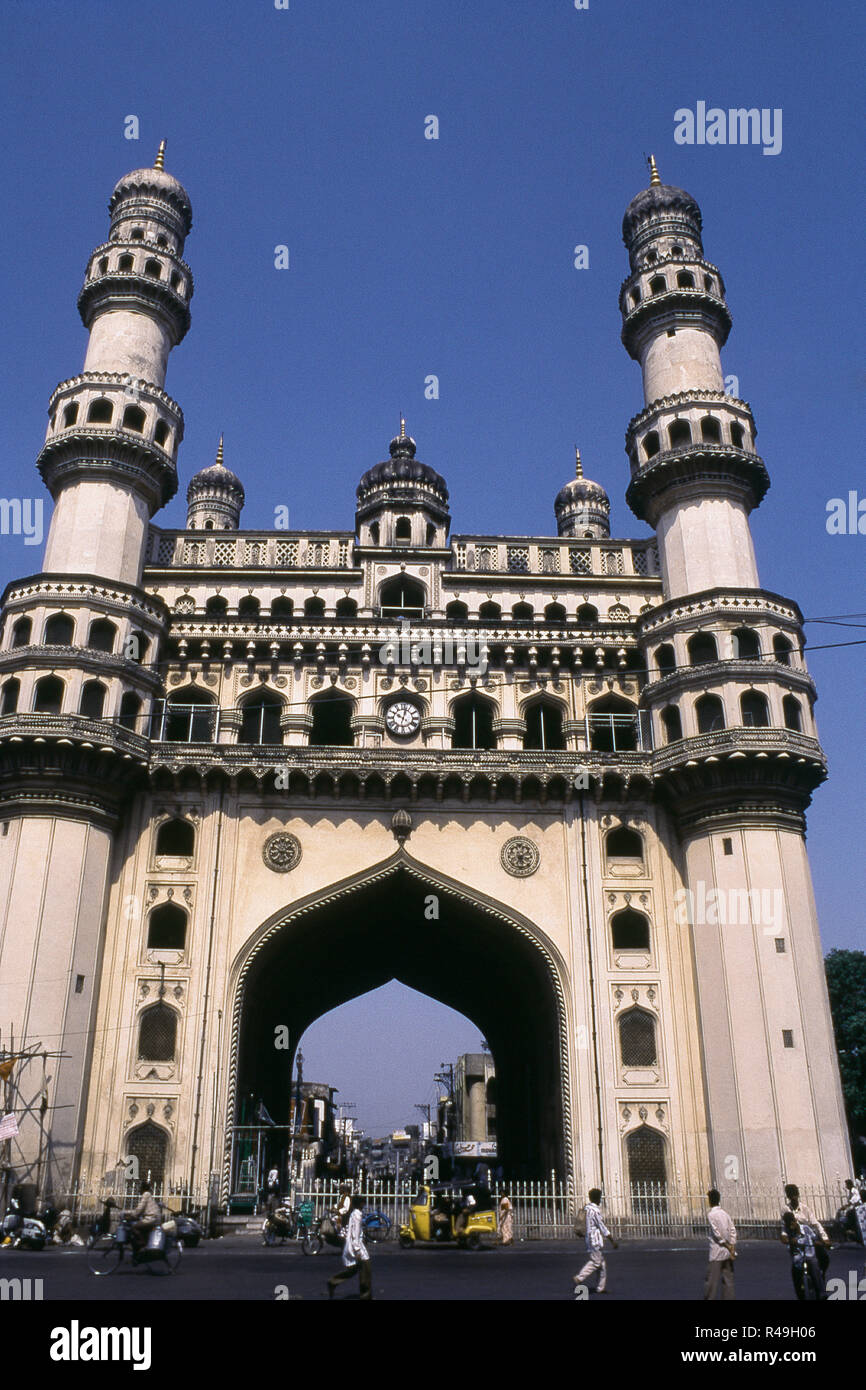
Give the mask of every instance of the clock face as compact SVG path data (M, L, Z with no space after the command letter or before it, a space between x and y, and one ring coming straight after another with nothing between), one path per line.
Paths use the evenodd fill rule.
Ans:
M416 733L420 726L421 716L418 707L410 701L397 701L388 706L385 715L386 726L391 733L400 737L409 737Z

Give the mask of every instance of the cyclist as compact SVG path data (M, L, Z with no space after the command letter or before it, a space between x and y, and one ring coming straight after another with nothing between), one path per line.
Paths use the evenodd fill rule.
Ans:
M799 1221L793 1211L787 1209L783 1214L783 1231L781 1239L788 1247L791 1258L792 1278L798 1300L803 1301L807 1296L807 1275L811 1280L817 1298L821 1300L826 1297L824 1279L816 1253L816 1233L807 1221Z
M139 1249L146 1244L150 1232L162 1219L162 1213L159 1205L153 1195L152 1187L148 1182L141 1185L141 1199L138 1206L132 1214L131 1234L134 1243Z

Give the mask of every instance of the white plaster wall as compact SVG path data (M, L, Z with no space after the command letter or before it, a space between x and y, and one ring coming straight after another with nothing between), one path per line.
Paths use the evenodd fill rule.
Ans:
M657 530L665 596L669 599L722 586L759 588L759 581L755 555L747 512L741 504L725 497L709 496L700 499L683 500L666 509L658 520Z
M113 308L95 318L92 325L83 371L88 372L127 372L161 388L164 384L169 353L172 345L167 329L154 318L146 314L125 309Z
M647 406L661 397L681 392L702 390L722 391L724 387L719 351L714 339L707 331L697 328L677 327L672 338L664 330L648 344L642 358L644 396Z
M150 512L144 500L116 482L81 479L64 486L57 499L50 525L43 568L46 573L79 573L95 575L108 580L119 580L135 585L140 581Z

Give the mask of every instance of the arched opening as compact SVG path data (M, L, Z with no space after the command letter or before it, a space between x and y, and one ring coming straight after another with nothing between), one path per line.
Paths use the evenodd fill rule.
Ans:
M695 280L693 274L687 271L680 271L677 275L677 287L683 289L690 289L695 288Z
M160 1186L165 1182L168 1142L168 1133L149 1120L128 1132L125 1141L126 1157L137 1159L137 1167L141 1180Z
M561 604L556 602L552 602L545 607L544 612L545 621L553 623L564 623L566 620L566 608Z
M493 601L486 601L480 605L479 612L479 619L489 621L497 621L501 620L502 613L501 606L497 603Z
M172 695L167 701L159 702L162 708L155 721L157 728L155 737L167 741L192 743L213 741L216 731L217 710L212 697L193 688Z
M133 630L123 644L123 655L129 660L139 664L143 663L150 647L150 640L141 630Z
M694 666L714 662L718 659L717 647L714 636L710 633L697 633L688 639L687 646L690 664Z
M733 632L732 636L734 657L740 660L758 660L760 656L760 650L758 634L754 630L747 628L742 628Z
M107 691L105 686L100 681L92 680L84 683L82 687L80 705L80 714L84 717L96 720L102 719Z
M313 721L309 737L309 745L322 746L351 746L354 742L354 736L351 728L354 706L351 699L337 691L332 690L317 696L309 703Z
M250 595L246 595L239 599L238 608L238 614L239 618L257 620L260 615L260 601L254 596Z
M272 618L279 619L292 618L294 607L292 599L286 596L282 595L273 599L270 610Z
M129 254L119 256L117 268L119 272L132 272L134 268L134 257Z
M121 699L119 718L120 726L133 731L143 732L141 726L142 701L140 697L132 692L125 692Z
M59 613L51 616L47 621L45 626L44 639L46 645L72 646L74 631L74 622L71 616L63 613Z
M706 734L725 729L725 720L723 702L718 696L708 694L701 697L695 702L695 710L699 734Z
M169 1062L174 1060L176 1048L178 1015L176 1011L161 1000L155 1004L145 1009L140 1016L137 1054L139 1060L153 1062Z
M9 715L17 712L20 693L20 682L13 677L4 683L0 697L0 715Z
M106 619L98 619L91 624L87 641L87 645L90 649L106 653L113 653L117 632L117 625Z
M63 427L68 428L76 424L78 418L79 408L79 403L71 403L64 408L63 415Z
M636 1209L638 1200L643 1197L642 1207L646 1207L646 1188L664 1188L667 1182L666 1151L665 1141L662 1134L643 1124L626 1137L626 1152L629 1178Z
M665 674L675 671L676 666L675 651L673 645L669 644L664 644L657 649L655 656L657 666L660 673Z
M621 825L609 831L605 838L605 850L608 860L643 860L643 839L640 833L629 827Z
M143 433L146 420L145 412L139 407L130 404L124 411L122 419L122 428L139 433Z
M215 595L208 598L205 605L205 612L207 616L214 618L221 618L227 616L228 608L227 600L222 596Z
M28 645L30 642L32 627L31 619L27 617L22 617L15 622L12 631L11 646L15 648Z
M65 688L64 683L60 678L53 676L41 678L36 684L34 693L33 712L51 715L58 715L62 712L62 708Z
M238 740L240 744L281 744L283 740L280 722L283 706L278 697L268 692L261 692L250 698L242 707L242 722Z
M307 598L304 603L304 615L308 617L324 617L325 613L325 600L316 596L312 596Z
M395 527L395 539L398 544L409 544L411 540L411 521L409 517L397 517Z
M335 609L335 615L340 618L353 618L357 616L358 610L358 605L355 599L348 597L343 597L337 601Z
M705 416L700 420L701 438L703 442L717 443L721 443L721 431L720 422L715 417L709 416Z
M740 449L744 447L744 430L742 426L736 422L731 424L730 429L731 441L735 447Z
M769 727L770 723L769 706L766 696L762 693L757 691L746 691L740 697L741 716L743 725L749 727Z
M452 709L455 725L452 742L452 748L475 749L492 749L496 747L496 740L493 730L493 722L495 715L495 706L487 699L474 692L455 699Z
M188 858L194 854L195 829L191 821L176 817L162 822L157 831L155 851L157 855Z
M154 441L159 447L164 447L169 439L170 431L168 424L161 420L156 423L154 434Z
M144 269L144 273L149 277L156 279L162 278L162 267L159 261L154 258L150 258L145 262Z
M446 607L445 612L448 619L454 621L463 621L467 619L469 611L467 606L464 602L457 600L452 600Z
M588 714L591 749L604 752L634 751L637 747L637 711L632 704L618 696L610 695L591 703Z
M675 419L671 424L668 431L670 448L673 449L692 443L692 434L691 427L688 421L683 419Z
M657 1064L656 1026L654 1017L648 1011L638 1008L632 1008L623 1013L618 1021L618 1027L621 1063L625 1067L651 1067Z
M585 603L578 607L576 614L576 620L578 624L590 626L598 622L598 610L593 604Z
M683 736L681 716L677 706L669 705L663 709L660 715L666 743L670 743L680 740Z
M620 951L638 950L646 952L650 949L650 921L642 914L631 908L625 908L615 913L610 921L613 950Z
M664 293L667 288L667 283L665 277L661 275L656 275L651 278L648 285L650 295L654 295Z
M657 431L648 431L643 440L643 447L645 455L647 459L651 458L658 454L660 447L660 437Z
M532 622L534 619L534 610L531 604L524 602L520 602L512 606L512 619L519 622Z
M542 699L534 702L525 708L526 729L524 740L524 749L548 751L564 750L566 746L563 724L563 709L556 701Z
M799 702L793 695L785 695L782 702L785 727L796 732L802 732L802 710Z
M287 1125L292 1099L293 1057L303 1033L317 1018L394 980L470 1018L488 1044L495 1062L498 1160L508 1178L539 1178L566 1174L567 1150L562 1071L562 1010L554 961L539 945L529 923L513 919L490 900L472 897L458 885L430 877L418 865L394 861L391 870L379 869L353 886L336 885L332 895L320 902L303 903L283 925L271 928L249 965L239 991L239 1053L235 1115L237 1124L251 1124L259 1100L278 1124ZM447 901L432 940L424 905L432 892ZM265 1138L282 1170L289 1154L286 1128ZM289 1046L280 1052L274 1048L275 1029L286 1027ZM490 987L491 961L496 961L496 986ZM369 1051L376 1045L373 1035L363 1041ZM230 1186L238 1184L236 1166Z
M102 424L107 424L111 423L113 416L113 407L110 401L106 398L99 398L91 402L88 410L87 419L87 423Z
M775 634L773 638L773 649L775 661L785 665L790 665L791 661L792 643L784 636L780 634Z
M383 616L392 617L404 616L408 618L423 618L425 602L425 590L419 582L404 575L394 577L383 584L380 594L380 608Z
M147 942L148 949L184 950L187 924L187 914L182 908L171 902L167 902L154 909L149 918Z

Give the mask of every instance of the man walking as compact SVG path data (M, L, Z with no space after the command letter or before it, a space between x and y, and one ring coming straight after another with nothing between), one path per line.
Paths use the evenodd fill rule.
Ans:
M735 1299L734 1280L734 1264L737 1235L733 1220L720 1206L720 1193L715 1189L710 1189L707 1195L709 1206L708 1218L709 1230L709 1252L705 1283L704 1300L716 1300L721 1285L721 1297L723 1301Z
M362 1217L363 1199L359 1194L351 1198L351 1209L345 1233L344 1246L342 1259L343 1269L328 1280L328 1297L333 1298L337 1284L358 1274L360 1283L360 1300L372 1300L372 1290L371 1260L363 1236Z
M599 1205L602 1197L601 1189L594 1188L589 1191L589 1199L584 1211L584 1229L586 1249L589 1258L581 1269L574 1277L575 1297L581 1298L580 1289L587 1286L586 1281L594 1271L598 1271L598 1281L595 1291L600 1294L606 1293L606 1262L604 1256L604 1239L609 1239L613 1249L618 1248L618 1243L613 1237L602 1219Z

